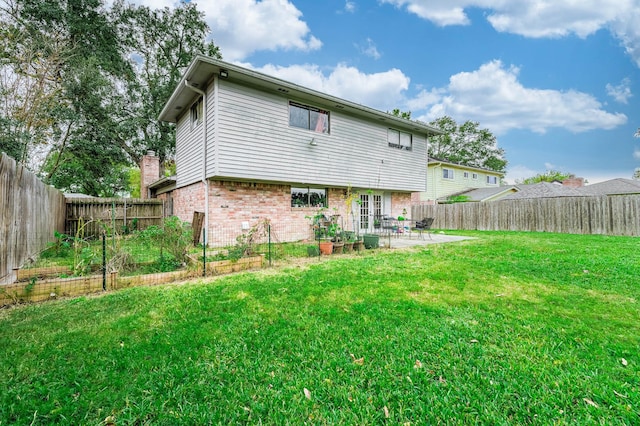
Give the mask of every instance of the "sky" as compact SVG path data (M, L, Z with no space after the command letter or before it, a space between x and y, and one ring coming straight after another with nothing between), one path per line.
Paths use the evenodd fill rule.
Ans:
M494 134L508 162L505 180L509 183L552 170L575 174L592 183L614 178L631 178L635 168L640 168L640 138L633 137L640 124L640 0L238 0L208 0L197 3L212 31L212 39L220 48L224 60L383 111L410 111L412 119L428 122L448 114L460 124L471 119ZM134 0L151 7L172 7L175 3L169 0Z

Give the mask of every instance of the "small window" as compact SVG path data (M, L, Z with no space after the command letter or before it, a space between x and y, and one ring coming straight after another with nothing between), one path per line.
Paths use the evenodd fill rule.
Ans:
M301 188L291 187L291 207L327 207L327 190L318 188Z
M472 179L476 180L478 179L478 175L477 173L473 173L472 175Z
M443 178L446 179L454 179L454 171L451 169L449 169L443 168Z
M191 121L192 127L194 127L202 123L202 118L203 110L202 112L203 104L203 100L201 96L191 107Z
M464 172L463 175L465 179L468 179L469 177L469 172Z
M412 134L403 132L396 130L392 129L388 129L388 146L394 148L410 151L412 150Z
M290 126L296 127L321 133L329 133L329 112L324 110L292 102L289 102L289 122Z
M487 176L487 183L490 184L497 184L497 177L495 176Z

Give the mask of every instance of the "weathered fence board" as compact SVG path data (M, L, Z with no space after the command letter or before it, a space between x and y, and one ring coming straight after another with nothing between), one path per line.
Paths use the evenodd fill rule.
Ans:
M41 182L35 175L16 163L12 158L3 153L0 156L0 284L10 283L14 281L14 270L23 264L28 259L35 258L38 254L54 236L54 231L64 232L65 206L65 198L61 192Z
M462 203L416 206L412 206L412 217L417 220L426 217L435 217L433 227L441 229L531 231L579 234L594 234L636 236L640 236L640 195L626 195L624 196L568 197L514 200L480 203Z
M75 198L67 200L66 227L66 233L73 236L96 237L106 230L110 233L114 230L119 233L125 230L142 229L152 225L160 225L163 218L163 201L156 199L95 198Z

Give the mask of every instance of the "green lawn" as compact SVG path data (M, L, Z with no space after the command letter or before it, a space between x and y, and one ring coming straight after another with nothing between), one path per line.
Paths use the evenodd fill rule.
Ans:
M336 256L319 261L232 276L201 283L132 289L104 295L0 310L0 376L0 425L11 424L304 424L606 424L640 424L640 240L636 238L524 233L466 233L478 239L401 251L378 251L352 256Z

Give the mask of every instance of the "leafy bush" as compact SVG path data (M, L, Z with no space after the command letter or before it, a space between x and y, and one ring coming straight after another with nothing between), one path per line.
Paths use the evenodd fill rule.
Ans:
M173 216L164 219L162 226L153 225L138 233L138 237L141 242L147 246L159 247L162 259L165 251L174 258L176 262L182 264L186 263L188 249L191 244L191 229L189 224L181 221L178 217Z

